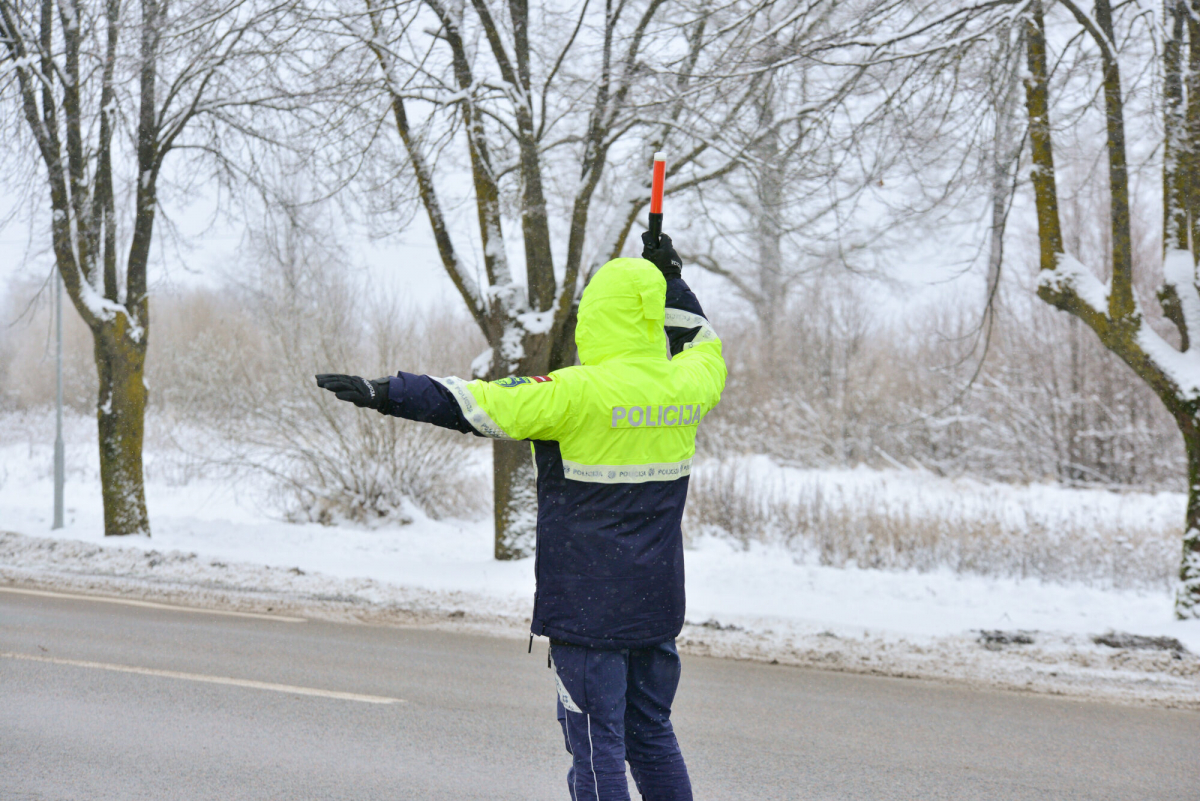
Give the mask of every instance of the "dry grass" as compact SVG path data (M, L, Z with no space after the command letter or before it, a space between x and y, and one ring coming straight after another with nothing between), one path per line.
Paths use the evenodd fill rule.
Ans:
M1177 527L1107 523L1082 508L1069 514L1025 501L1014 504L983 493L953 499L901 501L873 496L869 491L832 491L816 479L786 490L780 481L773 483L736 460L703 465L692 478L685 524L690 535L708 533L730 538L746 547L755 542L785 544L801 558L827 566L927 571L946 568L957 573L1009 578L1031 578L1060 583L1079 582L1096 587L1120 589L1163 589L1172 587L1178 568L1181 532Z

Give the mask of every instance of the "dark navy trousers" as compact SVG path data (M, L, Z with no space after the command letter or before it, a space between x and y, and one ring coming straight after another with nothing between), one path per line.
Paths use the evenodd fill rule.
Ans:
M641 649L605 650L552 642L550 648L558 692L557 715L563 729L567 751L574 757L568 778L571 801L629 801L625 761L644 801L692 801L691 782L670 721L671 707L680 677L680 659L673 641Z

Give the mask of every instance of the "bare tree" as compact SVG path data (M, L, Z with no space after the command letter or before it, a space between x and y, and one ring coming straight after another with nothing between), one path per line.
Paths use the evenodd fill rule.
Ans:
M792 109L767 118L753 111L772 71L802 55L804 21L821 3L797 2L769 35L779 41L771 60L762 59L764 31L753 23L769 3L741 2L720 6L677 0L583 2L566 11L516 0L503 4L417 0L391 5L365 0L364 5L338 14L336 26L371 54L443 266L491 347L475 366L477 375L492 379L515 373L538 374L574 363L574 318L580 292L596 267L621 253L638 215L647 203L651 156L657 149L671 152L669 191L677 195L733 171L748 154L796 120ZM498 440L494 446L496 557L509 558L526 553L532 541L532 469L527 446ZM466 177L477 226L456 226L445 198L458 175ZM526 280L509 260L509 240L520 239ZM470 261L477 251L483 263L478 277Z
M491 346L476 374L493 379L516 372L539 373L574 363L574 312L580 291L597 265L619 254L648 197L649 160L656 149L671 152L668 191L679 198L753 163L760 169L756 205L771 212L760 216L765 278L784 272L782 252L776 253L785 172L771 170L790 161L797 147L821 139L827 157L846 128L828 123L871 69L893 63L898 43L928 36L922 17L929 9L910 0L740 0L722 5L700 0L606 0L602 7L585 0L567 10L515 0L506 3L415 0L394 4L363 0L364 6L339 9L333 24L371 53L444 267ZM531 466L526 447L498 441L494 449L496 555L501 558L522 554L531 542ZM930 80L911 82L885 70L870 89L888 109L901 97L929 90ZM454 225L446 188L462 175L467 179L478 228ZM794 67L820 84L818 91L781 91L775 77ZM526 281L509 261L510 226L519 226ZM949 2L933 17L953 23L960 14ZM470 269L477 240L483 270ZM947 64L960 47L941 45ZM350 74L356 91L361 87L361 68Z
M1108 180L1110 279L1104 284L1064 246L1053 148L1051 47L1047 38L1046 11L1042 0L1032 0L1023 7L1027 57L1026 98L1033 162L1032 180L1035 193L1040 252L1039 298L1076 316L1096 333L1102 343L1149 385L1173 417L1183 437L1188 459L1189 495L1176 612L1181 619L1200 616L1200 370L1200 355L1191 339L1200 325L1200 285L1194 229L1200 209L1194 187L1200 186L1200 166L1195 159L1200 142L1200 5L1192 0L1166 1L1162 57L1164 85L1164 284L1158 298L1179 335L1180 347L1173 346L1151 327L1135 289L1134 243L1131 231L1130 164L1125 141L1129 89L1122 77L1122 44L1153 33L1148 10L1136 3L1121 5L1119 18L1108 0L1097 0L1091 11L1070 0L1060 0L1057 11L1078 27L1073 41L1084 39L1097 55L1092 76L1103 102Z
M761 141L743 162L745 168L704 192L706 207L719 211L703 215L708 250L687 253L696 264L729 280L758 317L766 348L792 294L836 268L885 277L888 262L898 249L910 249L923 231L937 237L951 224L960 227L979 224L958 209L971 209L994 189L999 207L997 246L1003 241L1003 225L1012 191L1012 97L1017 93L1012 45L998 55L979 44L995 39L1004 19L979 26L987 4L884 2L851 4L826 3L806 22L807 59L788 59L772 77L757 111L769 117L779 111L802 109L797 124Z
M0 0L0 118L16 139L7 141L16 155L40 161L41 189L27 200L37 204L42 193L49 194L51 242L56 266L75 308L91 330L99 382L97 414L106 535L150 534L143 484L142 449L147 391L143 376L150 322L148 274L166 156L176 150L213 156L228 170L232 143L222 140L222 131L255 132L254 114L284 103L285 94L271 84L268 67L282 50L289 0L188 0L170 5L162 0L85 4L75 0Z

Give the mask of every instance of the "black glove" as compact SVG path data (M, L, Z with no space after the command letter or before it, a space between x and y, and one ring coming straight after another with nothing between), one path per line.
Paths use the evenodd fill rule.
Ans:
M382 412L387 408L389 377L372 380L368 380L361 377L339 374L320 374L315 377L320 388L334 392L339 400L348 401L361 408L371 408Z
M667 279L681 278L682 261L673 247L671 238L665 234L661 234L657 243L654 242L652 232L646 231L641 236L644 247L642 253L642 258L652 262Z

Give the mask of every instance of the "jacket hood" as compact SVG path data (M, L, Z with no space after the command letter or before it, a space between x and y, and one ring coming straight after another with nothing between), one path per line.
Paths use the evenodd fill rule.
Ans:
M581 364L593 365L615 358L667 358L664 332L666 283L660 271L649 261L638 258L619 258L608 262L599 269L585 288L580 302L575 338Z

